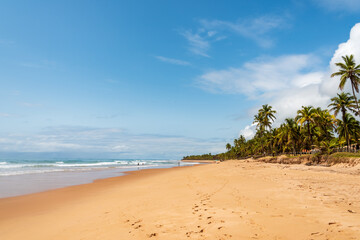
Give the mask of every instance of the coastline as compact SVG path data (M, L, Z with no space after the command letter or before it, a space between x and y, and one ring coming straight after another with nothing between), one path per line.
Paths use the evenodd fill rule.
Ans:
M127 173L123 176L97 180L92 183L73 186L23 196L0 199L0 231L5 239L152 239L309 239L356 239L360 234L360 176L328 171L314 171L309 167L301 165L284 165L246 161L228 161L218 164L201 164L193 166L178 167L163 169L146 169Z
M218 160L181 160L181 162L194 163L215 163L220 161Z
M154 160L150 161L144 160L138 165L136 163L129 163L124 160L110 162L105 160L95 163L80 162L78 163L46 163L42 165L38 163L23 163L18 166L7 164L9 165L2 164L0 168L3 172L0 171L0 199L2 198L18 196L71 186L90 183L98 179L103 179L113 177L122 176L125 172L156 168L170 168L178 166L185 166L195 164L195 163L181 163L177 160ZM26 173L10 172L18 169L22 169L22 166L28 166L35 165L37 168L35 173ZM59 170L57 165L63 165L67 167ZM8 176L7 174L4 170L9 172ZM52 169L47 166L51 165Z

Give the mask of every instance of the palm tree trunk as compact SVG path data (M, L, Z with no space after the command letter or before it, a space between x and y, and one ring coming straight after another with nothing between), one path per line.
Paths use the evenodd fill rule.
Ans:
M360 111L357 99L355 93L353 83L352 85L352 89L353 95L355 99L356 104L358 112L358 115L360 115Z
M344 108L341 109L342 113L342 118L345 129L345 135L347 146L347 150L349 153L349 145L350 147L349 136L348 129L346 123L346 117L345 119L346 109Z
M310 149L308 150L311 150L312 146L312 137L310 127L310 122L308 121L307 120L308 132L310 140Z
M262 154L263 156L264 152L263 141L263 135L261 132L260 139L262 151L261 155Z

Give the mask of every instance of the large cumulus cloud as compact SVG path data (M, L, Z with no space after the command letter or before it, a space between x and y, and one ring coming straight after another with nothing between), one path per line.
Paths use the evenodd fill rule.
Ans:
M251 99L263 99L264 103L272 105L277 111L277 119L274 126L278 126L285 118L295 116L297 110L303 106L311 105L325 108L330 102L330 100L338 91L339 78L330 78L330 74L338 70L334 63L342 61L342 56L353 54L357 63L360 63L360 22L351 29L349 40L339 45L326 68L320 68L320 59L314 54L287 55L271 58L258 58L248 62L242 66L237 68L230 68L221 70L209 71L198 78L197 82L201 88L215 93L230 94L242 94ZM248 137L252 137L254 132L254 126L248 124L239 134L244 134ZM350 84L346 84L345 91L350 91ZM250 113L254 113L257 109L253 109Z

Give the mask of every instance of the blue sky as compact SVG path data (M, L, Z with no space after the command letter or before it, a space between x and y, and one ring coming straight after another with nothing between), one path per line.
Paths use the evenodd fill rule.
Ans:
M95 155L124 158L179 158L185 155L223 151L226 143L243 134L249 137L253 134L252 117L261 104L271 103L278 112L277 124L286 117L293 115L297 108L307 104L326 107L329 100L337 91L335 80L328 78L334 63L345 53L360 53L360 47L355 44L360 38L359 2L351 0L270 1L133 1L1 1L0 6L0 151L4 156L10 152L57 152L61 154L91 156Z

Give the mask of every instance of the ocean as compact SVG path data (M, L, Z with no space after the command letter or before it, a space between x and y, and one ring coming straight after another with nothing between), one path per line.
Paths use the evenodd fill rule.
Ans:
M192 165L188 163L184 163L177 160L137 159L50 159L46 160L28 159L20 159L12 160L2 159L0 162L0 198L16 196L48 190L63 187L93 182L93 180L124 175L125 171L134 171L149 168L168 168L177 166Z

